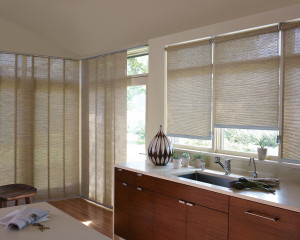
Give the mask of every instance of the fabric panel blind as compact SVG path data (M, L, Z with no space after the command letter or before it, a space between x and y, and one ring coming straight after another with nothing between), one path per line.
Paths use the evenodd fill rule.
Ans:
M113 54L93 59L82 61L82 192L83 196L108 206L113 206L113 166L115 162L126 162L127 138L127 83L126 79L127 59L127 52L120 52L122 53Z
M212 82L212 54L211 43L207 40L204 41L190 44L185 44L184 47L168 47L167 50L167 132L168 136L191 138L211 139L211 104Z
M45 199L79 195L79 140L78 136L79 130L79 68L78 61L72 61L68 60L0 53L0 146L0 184L22 183L35 186L39 191L34 199ZM66 61L72 65L73 71L66 70ZM67 84L70 80L73 84L72 90L68 92ZM71 95L72 104L66 105L69 101ZM72 150L72 160L68 155ZM67 118L66 113L72 114ZM72 138L67 137L72 134Z
M237 39L235 35L232 35L232 39L225 37L216 38L214 46L214 69L215 119L215 127L226 128L248 128L267 130L278 129L279 90L279 33L274 29L267 28L265 34L263 29L255 30L253 32L239 33Z
M293 23L283 26L283 29L288 29L284 31L284 41L285 45L284 50L284 86L283 109L283 128L282 151L282 158L287 160L300 160L300 96L300 37L300 25L298 21L298 24Z

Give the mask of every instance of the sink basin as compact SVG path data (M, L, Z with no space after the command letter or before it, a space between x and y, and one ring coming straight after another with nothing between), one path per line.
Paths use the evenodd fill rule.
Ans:
M229 183L231 181L235 179L232 179L225 177L211 175L194 172L195 173L191 173L180 175L177 176L183 178L184 178L201 182L203 182L211 184L225 187L230 188Z

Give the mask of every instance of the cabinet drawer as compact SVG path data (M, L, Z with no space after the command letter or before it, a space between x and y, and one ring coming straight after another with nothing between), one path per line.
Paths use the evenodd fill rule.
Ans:
M170 181L155 178L154 185L155 186L154 191L168 196L173 197L197 204L206 207L217 210L223 212L228 213L229 201L229 197L225 195L205 190Z
M152 190L154 190L156 189L153 189L154 183L154 178L140 173L129 171L128 172L128 181L130 185L134 185L135 186Z
M293 212L291 211L254 202L231 197L230 199L229 222L229 240L235 240L241 239L242 235L244 240L250 239L263 240L269 239L276 240L288 239L289 240L300 240L300 213Z
M121 168L117 168L116 166L115 171L115 178L116 180L125 181L127 182L128 178L128 171Z

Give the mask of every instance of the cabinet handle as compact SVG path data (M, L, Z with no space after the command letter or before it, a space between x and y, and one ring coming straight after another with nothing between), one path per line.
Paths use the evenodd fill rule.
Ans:
M120 168L119 169L118 167L118 171L121 172L124 170Z
M123 186L127 186L127 183L123 182L122 184Z
M185 204L185 201L181 200L179 200L180 205L181 204Z
M194 204L189 202L186 203L187 206L192 206L190 207L194 206Z
M137 173L137 176L142 177L142 174L141 173Z
M142 188L141 187L137 187L137 190L142 191Z
M253 211L249 210L245 212L247 214L258 217L268 220L273 221L277 221L281 218L277 217L272 217L262 213L257 213Z

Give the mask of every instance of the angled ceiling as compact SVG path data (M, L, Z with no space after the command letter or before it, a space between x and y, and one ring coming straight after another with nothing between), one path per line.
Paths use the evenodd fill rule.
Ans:
M146 43L150 39L170 34L216 23L275 9L289 6L300 3L300 0L190 0L70 0L0 0L0 18L34 34L45 41L74 54L74 56L81 57L91 56L118 50Z

